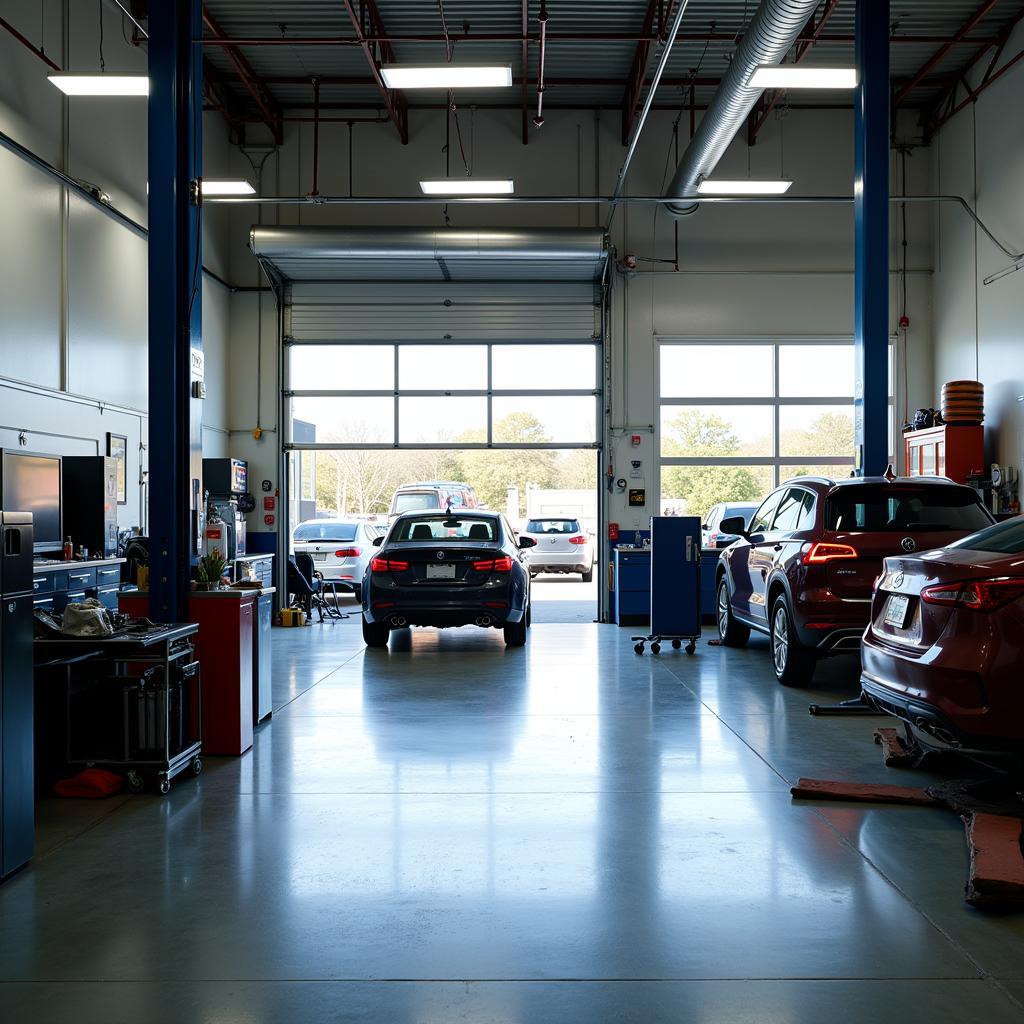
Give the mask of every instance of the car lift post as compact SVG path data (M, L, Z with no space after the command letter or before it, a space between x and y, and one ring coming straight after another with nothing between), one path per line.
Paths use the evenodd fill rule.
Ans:
M150 617L157 622L187 622L190 568L198 545L197 537L202 511L201 475L202 287L200 182L202 162L202 89L201 68L202 0L160 0L149 5L148 203L149 223L148 264L148 401L150 581ZM193 396L193 380L200 384Z
M882 476L889 462L889 208L890 88L889 40L891 28L889 0L857 0L855 32L857 83L855 98L855 268L854 297L855 351L855 455L858 476ZM869 715L876 714L858 698L832 706L810 705L811 715Z

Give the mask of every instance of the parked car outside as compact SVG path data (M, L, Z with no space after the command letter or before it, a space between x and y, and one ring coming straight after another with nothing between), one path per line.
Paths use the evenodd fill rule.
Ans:
M944 547L917 555L898 555L886 558L875 590L870 624L864 634L862 652L862 691L867 704L910 723L932 746L1024 753L1024 700L1021 692L1024 620L1024 518L1018 517L989 527Z
M749 524L751 517L758 507L758 503L720 503L713 506L709 511L701 527L701 540L703 548L724 548L740 538L739 534L721 532L720 525L723 519L739 516L743 518L745 526Z
M724 519L721 530L743 534L742 538L721 553L717 576L717 618L720 638L727 647L745 645L752 629L770 635L774 672L784 685L807 685L821 656L857 651L870 615L872 586L886 556L948 544L993 523L993 517L973 489L938 478L854 478L838 481L817 477L799 477L777 488L764 500L745 529L739 517Z
M373 518L347 517L349 518L315 519L300 523L293 532L293 552L308 553L313 558L314 566L326 579L336 581L339 590L351 591L358 601L361 596L361 583L366 567L375 551L374 540L386 532L386 524Z
M455 512L418 512L402 514L395 520L364 573L362 592L362 627L364 640L369 647L386 647L391 630L408 626L455 627L472 624L503 629L506 645L514 647L525 644L530 623L530 576L523 553L535 543L531 538L518 536L502 513L474 510Z
M541 573L581 574L583 582L592 583L595 552L595 546L591 537L576 518L554 517L528 520L520 536L533 538L537 545L526 550L525 559L532 576Z
M450 507L453 510L477 508L479 504L474 489L467 483L456 481L426 481L401 485L394 493L389 514L391 518L405 512L438 510L444 511Z

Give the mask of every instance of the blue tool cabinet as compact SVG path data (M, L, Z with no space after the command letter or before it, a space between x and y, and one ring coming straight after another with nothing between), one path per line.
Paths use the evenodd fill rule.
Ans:
M649 622L650 610L651 554L649 549L640 548L634 549L615 548L614 553L614 584L612 608L613 620L617 625L645 625Z
M701 630L700 614L701 524L699 517L684 516L680 517L652 517L651 524L651 629L653 635L671 637L699 637Z

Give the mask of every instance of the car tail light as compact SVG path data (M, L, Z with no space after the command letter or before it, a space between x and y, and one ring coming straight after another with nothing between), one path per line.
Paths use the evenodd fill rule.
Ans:
M852 546L845 544L822 542L815 542L803 556L804 565L815 564L823 564L836 560L858 558L857 552Z
M482 572L510 572L512 568L512 558L505 556L497 559L476 561L472 563L472 567L476 570Z
M708 536L708 547L714 547L716 546L719 535L717 531L711 532Z
M1024 596L1024 577L1009 577L984 580L933 585L924 589L921 593L922 600L929 604L959 607L981 611L992 611Z
M569 538L569 543L576 545L581 545L586 544L587 540L585 536L580 535Z
M405 561L390 559L382 557L376 557L371 560L370 567L372 573L380 573L400 571L404 571L409 569L409 563Z
M335 557L340 558L357 558L360 556L361 552L359 548L344 548L335 551Z

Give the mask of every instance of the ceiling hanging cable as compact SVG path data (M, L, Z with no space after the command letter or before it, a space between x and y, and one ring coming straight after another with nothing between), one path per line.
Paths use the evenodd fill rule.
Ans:
M105 73L104 42L103 0L98 0L99 28L99 63L101 73Z
M537 113L533 121L535 127L540 128L544 125L543 108L545 63L546 59L546 39L548 16L544 0L542 0L538 17L539 29L539 47L537 85Z

